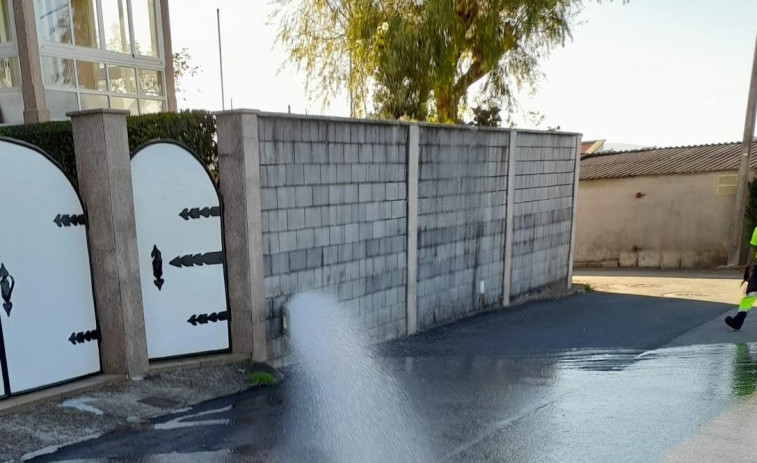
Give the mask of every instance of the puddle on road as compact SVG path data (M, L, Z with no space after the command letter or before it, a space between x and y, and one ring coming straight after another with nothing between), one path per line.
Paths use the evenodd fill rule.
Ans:
M231 421L227 418L195 420L198 418L225 413L231 411L232 407L231 405L225 407L196 413L188 415L184 415L165 422L153 424L153 428L156 430L169 430L192 427L208 426L229 425Z
M721 345L679 347L649 351L608 349L571 350L492 357L430 357L396 358L390 362L400 382L426 416L435 421L434 437L443 455L453 456L451 462L478 461L484 455L494 455L493 461L516 461L524 463L558 463L566 461L581 461L587 463L657 461L678 443L697 432L734 404L757 393L757 344ZM120 458L74 459L80 456L106 455L110 448L106 440L90 441L78 451L62 451L57 459L43 456L42 461L94 463L203 463L332 461L317 442L304 443L301 449L284 449L268 439L252 448L248 430L250 421L261 421L259 397L240 397L235 405L176 416L153 425L150 430L170 440L185 428L196 427L192 448L174 446L182 452L139 456L150 449L141 445L142 434L134 434L132 452L120 453ZM264 427L276 426L275 415L266 415ZM229 449L216 450L221 435ZM162 445L159 452L172 448Z

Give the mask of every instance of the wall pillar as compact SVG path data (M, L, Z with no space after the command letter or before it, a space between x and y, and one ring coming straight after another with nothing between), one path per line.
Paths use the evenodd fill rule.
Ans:
M417 299L418 273L418 207L419 185L419 168L420 146L419 133L420 129L418 125L411 125L409 129L407 153L407 259L406 305L407 335L413 335L418 331L417 320L418 316Z
M515 193L516 163L517 159L517 132L513 129L509 134L508 157L507 186L506 201L506 220L503 279L503 306L509 306L511 297L511 286L512 264L514 225Z
M264 271L263 262L260 167L260 157L258 133L258 113L242 110L216 113L217 124L220 186L224 207L224 226L229 298L231 317L231 344L234 352L252 356L253 360L264 363L267 359Z
M86 208L88 233L95 302L101 339L100 349L103 372L110 374L124 374L137 379L148 371L148 358L140 276L139 269L134 204L126 120L129 111L101 109L71 113L79 190Z
M13 12L15 21L16 39L18 48L24 107L24 123L36 123L50 120L50 115L46 103L45 94L42 76L39 46L36 25L36 19L33 0L13 0Z
M569 290L572 286L573 267L575 252L575 242L577 218L578 194L580 175L580 164L582 137L577 135L576 140L574 158L575 166L574 170L573 189L573 194L571 223L571 232L569 256L568 268L567 287Z

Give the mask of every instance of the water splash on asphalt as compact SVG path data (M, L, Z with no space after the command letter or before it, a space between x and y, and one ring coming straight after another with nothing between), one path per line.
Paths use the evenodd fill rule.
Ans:
M355 462L419 462L434 461L429 454L420 422L408 404L410 403L390 372L385 369L371 348L369 336L351 316L334 301L322 295L297 295L289 305L291 342L299 369L292 399L299 403L292 421L300 423L310 422L303 432L315 434L309 437L295 431L293 446L302 445L302 440L310 440L329 461L348 463Z

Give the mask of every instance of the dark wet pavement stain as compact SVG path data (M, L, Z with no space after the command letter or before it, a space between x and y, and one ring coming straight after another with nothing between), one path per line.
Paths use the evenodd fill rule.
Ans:
M554 310L541 304L530 307L528 313L517 311L478 319L382 348L385 363L409 398L411 408L420 416L436 462L601 463L662 463L674 448L711 424L719 416L757 392L757 344L719 344L657 349L686 330L671 322L684 320L689 330L718 316L726 309L722 306L709 307L688 301L661 300L656 312L647 309L653 299L631 299L639 310L635 317L620 311L609 304L589 305L585 302L620 301L617 297L593 296L552 303ZM305 434L293 439L288 418L293 409L292 398L287 396L291 375L278 387L256 390L203 404L184 414L165 417L144 428L124 430L39 458L37 462L331 462L329 452ZM592 316L592 307L598 307L602 315Z
M710 345L645 352L629 350L574 350L550 355L503 357L427 357L391 359L390 365L425 424L437 461L462 462L478 461L549 462L660 462L671 448L707 424L739 400L757 390L757 345ZM257 391L210 403L180 416L164 418L147 429L123 431L37 461L104 462L142 462L331 461L317 442L286 442L284 386Z

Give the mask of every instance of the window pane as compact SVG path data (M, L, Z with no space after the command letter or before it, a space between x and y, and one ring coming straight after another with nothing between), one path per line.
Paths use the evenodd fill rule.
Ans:
M2 4L0 6L0 42L7 42L12 41L12 37L10 23L10 19L7 0L2 0Z
M77 61L78 86L81 88L102 91L107 91L105 67L102 63L96 63L81 61Z
M24 109L22 95L20 91L18 92L3 92L0 96L0 124L23 124L23 111Z
M136 77L136 72L134 68L123 67L119 66L109 66L110 87L112 92L123 93L129 93L136 94L137 92Z
M82 93L80 96L81 105L81 109L84 110L93 109L108 108L108 97L104 95L98 95L86 94Z
M152 70L140 69L139 73L140 93L144 95L148 95L163 96L163 72Z
M42 41L71 44L71 38L70 13L68 5L68 0L36 0L35 5L35 12L37 16L38 25L38 34Z
M21 81L18 57L11 57L9 58L4 58L0 59L0 88L4 88L21 87Z
M136 55L158 57L158 47L156 21L154 0L132 0L132 10Z
M146 100L142 99L144 100L140 100L140 106L141 114L146 114L162 112L164 110L163 101L161 100Z
M119 109L126 110L130 111L132 115L138 115L138 100L134 98L111 97L111 108L115 109Z
M93 48L99 48L98 20L96 0L71 0L71 4L73 12L74 38L74 45L79 46Z
M63 59L55 57L42 56L42 67L43 83L47 86L75 87L75 82L74 61L70 59Z
M107 50L112 51L131 54L131 50L126 1L124 0L102 0L102 9L105 44Z
M72 92L54 91L46 91L46 98L48 109L50 113L51 119L58 120L67 118L65 113L78 110L78 105L76 93Z

